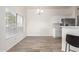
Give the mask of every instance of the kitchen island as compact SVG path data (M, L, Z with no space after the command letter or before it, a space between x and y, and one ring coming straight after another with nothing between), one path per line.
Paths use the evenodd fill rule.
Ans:
M79 36L79 26L62 26L62 51L65 51L66 41L66 34L69 34ZM70 48L79 52L79 48L78 48L71 46Z

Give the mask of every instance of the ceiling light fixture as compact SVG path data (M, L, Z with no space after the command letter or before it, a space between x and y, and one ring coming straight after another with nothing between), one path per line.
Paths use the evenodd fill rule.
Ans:
M39 8L37 10L37 14L39 15L45 11Z

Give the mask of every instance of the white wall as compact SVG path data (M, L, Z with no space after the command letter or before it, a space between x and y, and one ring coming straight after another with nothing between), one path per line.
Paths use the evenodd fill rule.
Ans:
M36 9L38 8L32 8L34 7L31 8L27 8L27 36L52 36L53 31L52 33L53 25L53 23L56 22L60 22L60 19L66 17L73 17L72 13L73 14L72 10L73 12L72 8L64 8L66 7L62 8L64 7L52 8L46 8L42 7L42 8L44 11L45 12L40 15L37 15L36 13Z
M26 31L24 30L24 32L20 33L18 33L14 36L8 38L6 37L5 26L5 17L4 19L5 15L5 9L6 7L0 7L0 51L6 51L12 47L20 41L26 36ZM24 11L25 9L22 7L7 7L8 8L14 12L15 12L23 16L24 18L24 22L25 20L25 18L24 14L25 16ZM25 28L25 22L24 24L24 28Z

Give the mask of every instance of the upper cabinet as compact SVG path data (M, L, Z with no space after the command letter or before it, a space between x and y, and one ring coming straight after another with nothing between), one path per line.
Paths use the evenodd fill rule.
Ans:
M71 15L72 13L71 18L75 18L75 26L79 26L79 6L72 6L71 9Z
M76 12L76 16L77 26L79 26L79 7L77 7Z

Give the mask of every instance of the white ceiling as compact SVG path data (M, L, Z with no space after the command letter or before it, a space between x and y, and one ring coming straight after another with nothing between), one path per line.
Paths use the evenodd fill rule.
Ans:
M71 8L73 6L25 6L28 10L28 8L32 9L39 8L50 9L59 9L64 8L62 9L67 8Z

